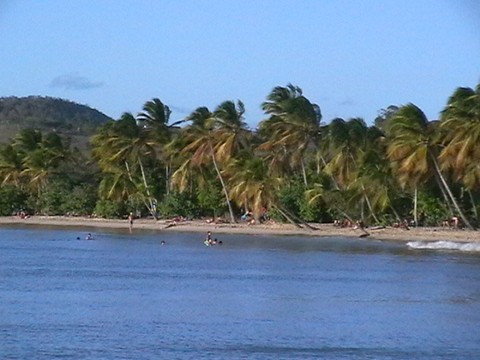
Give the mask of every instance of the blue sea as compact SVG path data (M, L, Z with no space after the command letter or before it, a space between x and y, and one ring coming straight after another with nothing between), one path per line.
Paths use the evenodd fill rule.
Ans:
M473 244L462 245L451 242L421 243L384 242L364 239L261 236L213 234L224 244L207 247L203 244L204 234L126 231L76 228L0 227L0 359L369 359L480 359L480 246ZM91 232L95 240L85 240L86 233Z

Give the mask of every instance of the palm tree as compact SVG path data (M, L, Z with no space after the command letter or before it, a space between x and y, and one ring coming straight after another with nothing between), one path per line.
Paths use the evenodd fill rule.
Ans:
M440 126L442 141L444 146L440 154L439 158L442 170L452 171L455 178L463 183L471 195L471 191L480 187L480 167L478 163L480 156L480 84L478 84L475 90L468 88L457 88L449 100L442 114ZM477 219L475 203L472 200L473 209Z
M290 84L285 87L275 87L268 96L266 101L262 104L262 108L269 118L260 123L259 132L261 136L265 139L259 149L268 152L271 163L279 163L279 161L285 161L295 168L299 165L304 181L306 187L308 183L306 169L306 156L309 151L313 152L319 145L321 113L317 104L312 104L303 94L299 87Z
M60 164L60 162L66 159L68 155L68 150L64 145L60 136L54 133L51 133L42 138L42 139L38 145L38 148L25 155L23 159L24 170L22 172L26 177L30 179L30 184L36 189L38 194L40 193L47 183L48 177L53 174Z
M165 187L167 194L170 188L171 164L165 151L165 149L171 140L172 133L184 120L177 121L173 123L169 124L171 113L172 113L169 107L163 103L160 99L154 98L144 104L143 109L144 110L137 115L137 122L138 124L148 136L152 146L156 153L155 156L164 162L165 170Z
M219 122L215 115L209 111L207 107L199 107L184 120L191 122L184 130L182 134L186 142L181 152L184 156L188 156L182 166L175 172L173 176L176 180L185 176L192 167L201 167L213 164L217 176L222 186L222 190L224 194L230 215L231 221L236 222L225 182L220 170L219 160L219 156L226 156L221 152L217 151L219 138L215 136L217 131Z
M146 102L143 107L143 112L140 112L137 117L139 126L145 128L154 129L164 133L166 133L171 113L170 108L166 105L158 98L155 98Z
M249 147L250 142L252 135L248 129L244 118L245 108L243 103L238 100L236 104L232 101L225 101L219 105L214 112L215 122L214 132L215 138L215 150L218 155L219 162L227 162L241 150Z
M392 173L392 169L386 155L384 136L380 129L375 126L368 129L367 138L367 145L360 164L357 178L352 185L352 189L359 188L364 192L366 197L370 200L372 208L376 209L378 212L383 213L390 209L398 222L402 222L400 216L394 205L395 198L401 197L396 180ZM416 217L414 222L417 223Z
M135 117L130 113L124 113L119 121L113 123L109 123L94 136L91 140L93 147L92 154L93 158L97 160L100 168L103 172L110 175L103 180L107 183L100 187L105 191L104 195L108 198L115 194L124 194L121 196L135 196L141 198L144 204L151 214L156 218L156 200L152 193L148 180L144 161L155 161L155 142L151 141L148 132L138 126ZM136 189L134 193L125 190L132 187ZM119 186L124 189L118 189Z
M24 129L17 134L10 145L3 148L1 152L0 171L2 175L4 183L12 183L18 186L26 182L39 194L48 182L48 177L53 174L60 165L62 161L66 160L68 156L68 146L65 146L60 136L54 133L43 135L40 131L32 129Z
M328 144L329 157L330 159L325 169L335 180L340 189L350 189L355 182L360 192L360 205L366 203L375 222L379 222L370 200L364 183L359 175L368 147L375 143L381 135L379 131L374 132L367 127L363 119L357 118L353 118L348 121L338 118L332 121L328 127L328 131L325 137L325 143Z
M241 150L249 146L251 134L244 120L243 115L245 111L243 103L239 100L236 104L232 101L225 101L218 106L212 114L206 107L201 107L197 109L189 116L184 120L190 122L190 125L183 129L181 136L186 142L181 152L184 155L188 155L182 166L175 172L174 176L176 180L181 179L185 180L185 175L190 168L194 167L199 167L212 165L219 181L220 181L229 211L231 221L235 223L235 218L226 182L222 173L222 171L227 165L230 160Z
M451 201L457 212L464 222L469 228L473 228L461 210L446 180L441 171L437 158L437 145L435 141L436 132L434 124L429 122L423 112L416 106L412 104L402 106L391 120L387 127L387 131L389 142L387 154L399 176L398 178L402 186L409 185L416 189L421 183L427 180L429 176L433 173L439 184L440 189L443 191L447 202Z

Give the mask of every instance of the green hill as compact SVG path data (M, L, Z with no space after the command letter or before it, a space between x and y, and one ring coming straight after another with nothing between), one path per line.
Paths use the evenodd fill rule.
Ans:
M69 139L73 145L83 148L88 141L88 139L96 130L100 126L112 119L99 111L83 105L66 100L57 98L33 96L27 97L6 97L0 98L0 143L6 143L21 130L27 128L32 128L37 129L43 132L55 132Z

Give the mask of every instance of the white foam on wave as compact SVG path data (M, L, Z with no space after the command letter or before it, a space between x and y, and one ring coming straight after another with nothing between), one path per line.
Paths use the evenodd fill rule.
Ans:
M423 249L446 250L454 250L472 252L480 252L480 243L469 243L446 241L437 241L433 242L417 241L412 241L407 243L407 247L414 249Z

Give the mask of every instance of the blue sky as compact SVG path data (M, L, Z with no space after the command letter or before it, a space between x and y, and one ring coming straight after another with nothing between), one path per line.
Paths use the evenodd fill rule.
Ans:
M457 86L475 87L480 81L480 2L473 0L352 0L348 1L322 0L111 0L0 0L0 96L22 96L35 95L59 97L91 106L114 118L127 111L137 114L147 100L158 97L173 110L171 121L183 118L200 105L212 109L225 100L242 100L246 107L245 121L254 128L265 116L259 107L273 88L291 83L300 87L309 101L319 104L326 124L336 117L361 117L371 125L381 108L411 102L420 107L431 121L436 118Z

